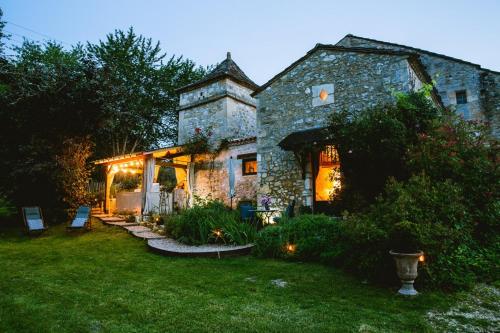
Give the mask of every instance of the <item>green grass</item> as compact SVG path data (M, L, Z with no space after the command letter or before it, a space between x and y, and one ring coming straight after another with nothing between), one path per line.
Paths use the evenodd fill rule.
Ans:
M321 265L257 259L250 256L224 259L171 258L148 252L144 242L119 229L94 223L94 230L86 233L67 233L62 226L51 228L45 235L35 238L24 237L18 229L0 229L0 332L244 332L321 332L326 331L337 332L402 332L433 331L425 319L428 311L445 311L461 298L461 294L449 295L427 291L415 298L409 299L396 296L394 289L384 289L367 285L337 270ZM285 288L278 288L270 282L274 279L283 279L289 283Z

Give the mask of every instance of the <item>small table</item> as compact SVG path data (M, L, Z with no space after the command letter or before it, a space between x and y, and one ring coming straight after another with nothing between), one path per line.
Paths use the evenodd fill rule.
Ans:
M268 209L270 210L262 209L251 209L250 212L254 212L254 213L262 215L263 219L263 226L265 224L270 224L270 218L272 217L273 213L279 212L279 210L275 209ZM264 223L265 220L266 223Z

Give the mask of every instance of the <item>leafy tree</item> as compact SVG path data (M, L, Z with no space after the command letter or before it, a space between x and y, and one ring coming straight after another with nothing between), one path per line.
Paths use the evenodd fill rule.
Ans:
M88 43L87 50L89 58L96 63L99 69L99 87L97 94L103 104L103 109L107 116L101 142L108 141L107 150L102 154L123 154L142 149L147 149L175 141L177 126L175 110L178 100L175 90L202 77L205 73L205 69L198 67L190 60L172 56L164 63L166 54L162 52L159 43L153 44L152 39L137 35L131 27L127 32L117 30L112 34L108 34L106 40L95 45Z
M95 97L96 69L91 63L83 61L84 52L80 46L67 51L57 44L50 42L44 45L25 41L22 46L15 49L17 57L6 65L7 70L2 73L1 83L8 87L0 96L0 139L3 143L0 147L0 171L4 176L0 184L0 189L17 205L36 204L48 209L59 209L65 206L58 185L60 171L55 157L63 151L65 139L83 137L98 130L103 119L100 106Z
M60 170L58 183L61 191L63 200L69 207L72 211L81 205L90 204L90 197L88 189L88 185L90 180L91 169L87 161L92 154L93 144L88 136L84 138L72 138L66 139L63 143L63 147L62 151L56 158L58 169Z
M0 55L3 55L4 51L5 44L4 41L6 39L9 37L6 33L5 35L4 29L6 22L2 20L3 16L3 12L1 8L0 9Z

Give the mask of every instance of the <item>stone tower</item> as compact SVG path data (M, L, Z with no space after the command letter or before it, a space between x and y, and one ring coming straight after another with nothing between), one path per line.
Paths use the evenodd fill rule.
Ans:
M234 140L247 138L256 136L256 100L250 96L258 87L253 81L248 78L235 62L231 58L229 51L225 60L221 62L218 66L201 80L179 89L180 99L178 110L179 114L178 131L178 144L181 145L194 135L196 128L212 133L211 139L215 142L224 139Z

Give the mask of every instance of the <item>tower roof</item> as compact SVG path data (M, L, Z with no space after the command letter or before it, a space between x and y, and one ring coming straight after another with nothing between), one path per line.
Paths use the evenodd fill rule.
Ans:
M255 91L259 86L250 79L239 67L231 58L231 53L227 51L227 56L225 60L221 62L218 66L209 73L202 79L178 89L177 92L180 93L195 89L199 87L225 78L229 78L238 83L250 89Z

